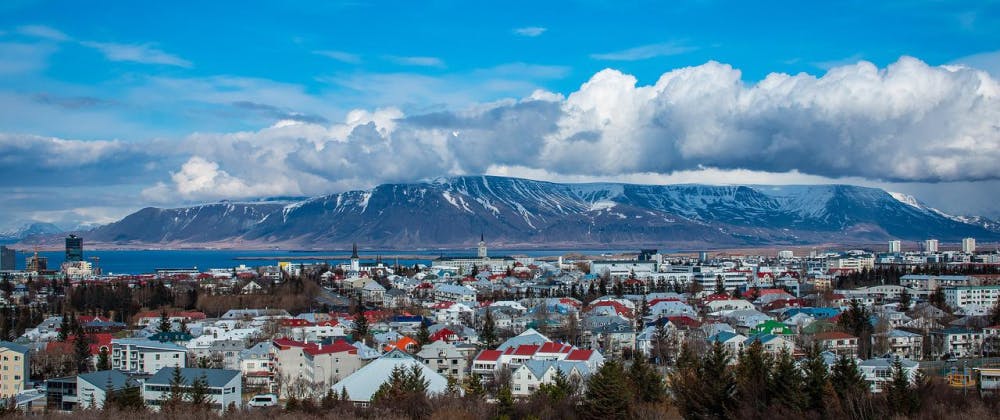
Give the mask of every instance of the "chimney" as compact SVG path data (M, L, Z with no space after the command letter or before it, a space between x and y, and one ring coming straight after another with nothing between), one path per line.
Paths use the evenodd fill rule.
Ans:
M323 346L323 343L321 342L319 342L318 349L321 350L322 350Z

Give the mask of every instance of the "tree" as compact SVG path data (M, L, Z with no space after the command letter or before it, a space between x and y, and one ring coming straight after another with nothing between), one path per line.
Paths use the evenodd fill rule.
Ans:
M372 403L380 405L395 411L404 412L412 418L422 418L427 416L431 409L426 393L429 383L423 376L420 364L413 364L408 368L398 365L393 369L388 380L381 385L372 397Z
M419 329L417 335L417 341L420 346L422 346L430 343L430 335L428 327L427 322L421 321Z
M60 329L58 335L58 340L64 343L67 339L72 327L70 323L70 319L68 314L63 314L60 325ZM6 317L3 318L6 319Z
M628 374L634 393L636 401L642 403L653 403L660 402L663 398L665 394L664 384L661 377L648 362L645 356L642 352L635 352L634 358L629 370Z
M582 417L588 419L631 418L633 397L629 381L621 364L615 360L606 361L588 380L586 388L580 408Z
M111 370L111 365L108 351L106 347L101 347L98 357L97 366L97 370L100 371Z
M182 404L185 398L185 381L179 366L175 366L172 371L168 394L164 395L165 400L162 405L166 408L177 408Z
M885 390L886 394L886 399L889 408L893 414L907 417L915 413L919 406L919 401L915 398L916 394L911 384L909 376L903 367L900 359L897 357L893 362L891 368L891 378Z
M126 381L125 387L121 390L116 392L114 399L114 406L123 411L140 411L145 409L145 404L140 387L137 386L130 381Z
M831 369L830 376L830 381L833 388L848 412L856 412L854 408L859 406L868 393L868 387L856 364L855 359L846 355L839 356Z
M935 307L942 310L950 313L950 308L947 307L945 296L941 286L939 286L929 295L928 299L929 303Z
M167 311L163 310L161 313L160 320L158 326L158 332L163 333L170 332L172 331L172 327Z
M716 276L715 283L715 294L726 294L726 289L724 285L724 281L722 276L721 274Z
M817 412L824 416L828 413L826 402L828 395L832 393L832 389L830 385L829 374L825 361L822 356L818 345L812 345L808 352L807 357L804 361L803 371L804 375L803 388L804 394L803 409Z
M359 302L353 321L352 336L355 341L365 342L369 334L370 330L367 318L365 316L363 306Z
M571 397L576 393L576 388L572 382L571 383L562 370L557 368L551 383L545 383L541 384L536 392L544 396L550 403L555 404L562 402Z
M497 338L495 328L495 322L491 313L491 309L487 308L485 313L482 327L479 336L480 340L486 348L491 348L496 344Z
M751 410L758 415L766 412L771 400L772 393L769 386L771 370L773 365L773 361L768 353L764 352L762 343L758 340L753 340L738 356L735 374L738 394L745 410Z
M789 350L786 348L779 353L775 360L773 372L769 380L769 390L773 393L772 406L782 406L791 411L798 410L803 406L803 379L801 371L797 365Z
M74 358L77 368L78 374L89 372L92 368L91 361L90 345L91 343L90 336L83 333L82 329L78 329L73 343L74 353Z
M485 394L485 389L479 376L475 373L471 373L466 376L464 386L465 396L475 399L481 399Z
M188 327L186 319L182 319L180 323L180 327L179 332L183 333L184 334L191 334L189 327Z
M900 295L900 305L899 307L901 311L906 311L908 310L912 300L912 297L907 288L904 287Z
M871 349L871 337L874 327L871 322L871 318L872 314L870 310L864 307L856 300L852 300L848 309L842 313L838 321L838 325L849 333L859 338L859 356L864 357L868 357Z
M188 393L188 399L191 404L192 405L199 408L206 407L208 403L208 395L209 389L207 379L203 374L192 381Z
M998 299L996 303L992 309L989 315L988 324L990 326L1000 325L1000 299Z

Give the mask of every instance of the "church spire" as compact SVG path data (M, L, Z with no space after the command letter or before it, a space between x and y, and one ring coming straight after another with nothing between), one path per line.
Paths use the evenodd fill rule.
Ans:
M355 243L354 242L352 250L352 254L351 258L354 259L358 259L359 257L358 253L357 244Z

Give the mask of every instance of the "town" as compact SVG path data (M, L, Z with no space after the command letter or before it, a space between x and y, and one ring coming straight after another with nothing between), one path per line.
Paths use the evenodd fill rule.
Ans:
M935 239L906 252L897 240L878 250L812 251L808 256L781 249L772 255L737 255L730 253L662 254L651 248L624 255L541 257L491 255L484 237L468 256L440 257L428 265L402 266L379 257L362 261L356 245L348 262L225 267L208 270L166 270L150 274L103 276L84 258L83 237L66 237L65 263L50 271L42 257L30 254L23 270L14 270L12 249L4 247L0 326L3 372L0 390L8 411L56 413L101 409L157 411L192 406L220 414L242 410L282 410L286 412L327 412L331 410L383 410L414 419L461 406L475 407L444 415L562 418L614 416L662 417L667 415L737 417L776 407L786 416L818 415L915 414L946 390L987 410L996 409L1000 377L1000 253L977 252L974 238L965 239L955 250L941 250ZM757 406L744 406L737 398L757 400Z

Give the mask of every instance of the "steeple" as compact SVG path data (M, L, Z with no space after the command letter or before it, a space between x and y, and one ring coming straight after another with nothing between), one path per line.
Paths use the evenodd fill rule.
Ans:
M478 253L477 251L478 258L487 258L487 250L486 243L484 239L484 235L485 234L481 233L481 239L479 243L478 244Z
M355 242L353 245L350 266L351 264L351 270L356 272L360 271L360 262L358 254L357 245Z
M351 259L358 259L359 257L356 243L353 244Z

